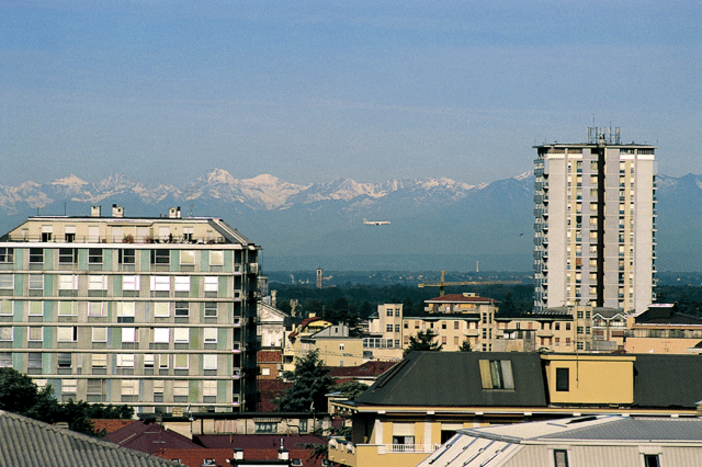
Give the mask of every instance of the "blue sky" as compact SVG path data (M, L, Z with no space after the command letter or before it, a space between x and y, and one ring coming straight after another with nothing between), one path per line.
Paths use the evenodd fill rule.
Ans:
M676 176L702 172L702 5L699 1L464 1L204 1L0 1L0 184L16 185L26 180L46 182L71 173L92 182L118 171L139 182L184 184L217 166L242 179L268 172L296 184L346 177L369 182L400 178L449 177L469 184L490 181L530 171L535 152L530 146L546 141L583 142L594 115L597 126L622 126L623 140L658 144L659 173Z

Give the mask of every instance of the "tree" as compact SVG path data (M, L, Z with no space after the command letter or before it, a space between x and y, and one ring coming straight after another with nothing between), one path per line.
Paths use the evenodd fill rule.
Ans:
M307 353L303 358L296 358L294 371L284 373L284 377L292 382L292 386L276 400L277 410L285 412L302 412L313 411L326 412L326 396L333 384L333 380L328 374L329 370L323 366L318 349Z
M464 352L471 352L472 350L472 348L468 339L465 339L462 343L460 347L459 346L459 351Z
M0 409L15 413L50 424L61 422L66 422L71 430L94 436L105 436L104 430L96 432L90 419L97 418L119 418L128 419L133 416L133 408L126 406L117 406L97 404L91 405L84 401L77 401L70 400L62 405L52 396L53 388L49 385L40 390L36 384L28 377L11 368L0 368Z
M434 333L431 329L424 331L418 331L417 336L410 336L408 346L404 352L405 356L414 351L439 351L443 348L443 344L439 344L432 341L438 334Z
M352 400L367 390L369 386L363 383L356 381L351 380L337 385L334 390L342 393L344 397L349 398L347 399Z

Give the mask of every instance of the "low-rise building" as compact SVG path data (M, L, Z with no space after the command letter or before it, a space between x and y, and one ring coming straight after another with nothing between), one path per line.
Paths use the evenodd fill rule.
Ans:
M700 353L700 343L702 343L702 319L678 312L675 304L653 304L645 312L628 318L627 329L621 331L624 337L624 342L623 346L626 352L635 353L652 353L675 354Z
M352 418L352 434L350 438L334 438L329 445L329 460L350 467L389 465L397 467L415 466L462 429L478 426L607 414L654 416L696 416L702 381L702 359L695 355L639 355L531 353L461 352L414 352L379 378L369 389L352 401L333 403ZM681 380L680 374L689 375Z

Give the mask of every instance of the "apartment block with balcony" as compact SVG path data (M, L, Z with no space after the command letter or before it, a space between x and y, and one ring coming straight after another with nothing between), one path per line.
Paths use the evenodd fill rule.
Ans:
M553 143L536 146L538 156L534 163L535 181L534 240L535 310L580 304L641 312L654 300L656 266L656 175L655 146L621 142L619 128L613 132L598 128L588 128L588 143L574 144Z
M113 205L112 217L102 217L100 207L93 207L90 217L40 216L30 218L0 238L0 367L11 367L30 376L40 387L50 383L59 401L72 399L113 404L128 403L138 412L170 412L177 407L200 411L227 411L254 410L256 399L256 319L260 248L219 218L200 217L181 218L180 208L172 208L164 218L125 218L123 209Z

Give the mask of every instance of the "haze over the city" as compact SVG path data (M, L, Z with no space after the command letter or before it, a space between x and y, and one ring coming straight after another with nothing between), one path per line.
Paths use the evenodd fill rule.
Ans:
M219 167L242 179L269 172L297 184L347 177L370 182L401 178L449 177L465 183L488 182L531 170L534 142L585 141L587 125L621 126L623 140L658 144L659 172L674 176L702 172L701 61L701 9L699 1L661 1L361 2L320 2L60 1L46 2L7 1L0 5L0 184L15 185L29 179L42 184L70 173L91 181L119 172L139 182L186 183L212 167Z

